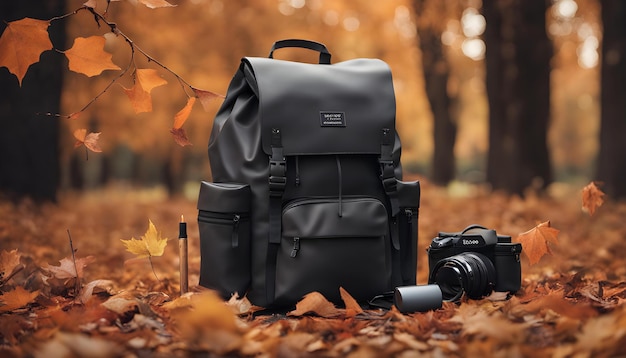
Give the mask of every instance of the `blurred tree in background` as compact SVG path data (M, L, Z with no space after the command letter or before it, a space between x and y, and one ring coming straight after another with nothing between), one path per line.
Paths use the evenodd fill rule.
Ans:
M603 34L601 84L601 113L600 146L598 166L598 179L604 183L607 193L613 197L626 198L626 47L626 3L621 1L601 0L601 6Z
M57 118L40 115L36 112L59 112L63 78L62 59L49 52L42 56L42 63L30 69L19 88L17 78L4 69L0 70L0 167L0 191L13 197L30 196L35 199L47 200L54 199L59 185L59 122ZM28 17L47 19L65 13L65 0L25 0L21 1L0 1L0 34L6 27L6 21L13 21ZM49 29L51 40L57 46L65 46L65 28L60 24Z
M541 190L553 181L547 139L550 115L550 75L552 52L552 44L546 33L546 13L549 7L549 0L539 1L512 0L508 1L484 0L483 7L486 23L485 37L486 53L486 83L489 106L489 145L487 171L487 180L494 189L502 189L512 193L523 194L525 189L532 185Z
M458 180L476 183L490 182L494 188L521 194L528 186L546 187L552 180L582 183L596 176L605 182L610 193L622 198L626 183L623 179L623 141L605 136L623 134L623 94L618 87L622 65L623 28L606 27L621 23L619 2L602 1L603 7L616 7L600 19L600 0L505 1L483 0L393 0L377 2L366 0L173 0L175 8L149 9L129 1L112 2L107 16L141 48L195 86L224 94L242 56L266 56L273 41L286 38L305 38L325 43L332 53L334 63L358 57L376 57L385 60L392 69L397 100L397 124L403 145L403 162L405 171L420 174L442 185ZM117 74L112 71L91 78L68 71L62 57L48 50L27 74L21 89L12 75L0 68L0 84L3 89L0 191L52 198L57 189L90 189L112 184L165 188L168 193L194 192L197 181L210 178L206 148L218 100L207 113L196 107L185 125L192 147L176 146L169 132L174 114L185 104L186 96L172 75L160 71L169 84L153 89L154 110L137 115L119 85L112 87L76 120L61 120L58 133L58 119L33 114L37 112L72 113L94 98ZM123 69L129 62L129 49L123 39L97 27L88 11L54 23L54 47L64 51L63 27L68 38L104 35L114 62ZM2 20L11 21L25 16L46 19L78 9L85 0L68 0L65 9L60 1L27 0L0 4ZM74 149L72 132L79 127L101 132L102 154L91 153L87 161L83 151ZM285 49L276 55L280 58L313 62L316 54ZM603 52L602 135L600 142L600 44L603 38L602 19L606 30ZM160 69L155 64L135 56L137 67ZM28 166L36 162L52 164L40 172ZM62 91L61 80L47 74L64 67ZM130 88L132 81L125 77L119 84ZM14 106L22 101L22 110Z

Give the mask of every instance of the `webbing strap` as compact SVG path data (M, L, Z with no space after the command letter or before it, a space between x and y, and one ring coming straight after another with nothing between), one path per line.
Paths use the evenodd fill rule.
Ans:
M393 149L394 141L391 133L388 128L383 128L382 132L381 149L381 154L379 158L379 162L381 169L380 177L384 190L390 201L392 212L392 216L395 217L399 211L399 207L397 187L397 182L395 176L395 167L393 161Z
M274 300L276 269L276 262L277 254L281 240L282 218L282 199L286 184L286 161L283 152L281 133L280 129L272 128L272 134L271 147L272 153L269 162L269 214L268 247L266 265L266 295L268 303L272 303Z

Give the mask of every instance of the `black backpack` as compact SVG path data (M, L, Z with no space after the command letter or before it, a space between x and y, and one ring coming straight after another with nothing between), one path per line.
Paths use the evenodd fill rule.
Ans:
M339 286L359 301L365 301L401 285L414 285L416 278L417 226L420 191L419 182L401 182L400 143L395 128L395 99L390 68L378 59L356 59L330 65L331 54L323 44L304 40L285 40L274 43L268 58L245 57L231 82L226 97L214 120L208 151L213 182L202 182L198 201L201 257L200 285L217 290L226 299L235 293L246 295L253 304L267 308L292 306L309 292L317 291L333 302L341 302ZM319 65L272 59L274 50L286 47L299 47L320 52Z

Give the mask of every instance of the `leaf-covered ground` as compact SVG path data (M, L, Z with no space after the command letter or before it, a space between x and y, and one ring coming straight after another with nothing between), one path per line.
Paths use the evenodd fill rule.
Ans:
M195 201L166 198L153 192L117 188L79 195L64 194L58 204L36 205L28 201L16 204L0 201L0 356L70 357L83 356L184 356L198 354L213 356L352 356L359 357L466 356L598 357L626 356L626 204L606 203L591 216L581 210L580 188L556 190L550 198L530 195L525 199L472 190L471 195L457 195L429 185L423 185L419 232L418 283L426 283L427 263L425 248L437 231L454 231L476 222L514 237L546 221L560 231L557 244L532 267L524 256L522 290L509 300L489 299L445 305L438 311L403 315L396 311L359 310L327 307L316 314L292 314L253 315L245 300L231 300L229 306L198 286L199 260ZM162 257L152 257L154 273L147 258L134 258L122 241L145 234L150 220L169 242ZM181 213L188 219L190 293L179 297L177 232ZM80 279L77 285L70 245L70 234ZM454 187L452 192L467 194L467 188Z

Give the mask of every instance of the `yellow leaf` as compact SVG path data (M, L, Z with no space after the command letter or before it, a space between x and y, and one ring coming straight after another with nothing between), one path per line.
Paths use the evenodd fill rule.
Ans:
M188 118L191 112L193 106L197 98L193 97L189 97L187 103L183 109L182 109L175 115L173 129L177 129L182 128L183 125Z
M584 187L582 191L582 205L583 211L587 211L590 216L594 214L595 210L599 207L604 203L604 198L605 193L598 188L594 182L592 182Z
M558 244L557 236L560 230L551 227L549 221L538 224L535 228L518 235L518 241L522 243L523 251L529 259L530 265L537 263L541 257L548 253L551 254L551 250L547 243L550 242L554 244Z
M5 30L0 38L0 67L5 67L18 78L20 87L24 77L30 65L38 62L42 52L53 49L47 30L50 24L49 21L39 20L29 18L25 18L20 20L9 22Z
M18 285L14 290L4 293L0 298L0 312L6 312L11 311L15 309L20 308L34 301L37 296L39 295L39 291L30 292Z
M167 245L167 238L162 238L153 223L149 219L149 227L145 234L139 240L134 238L134 237L129 240L121 240L126 247L126 250L136 255L140 258L144 257L161 256L163 255L165 246Z
M157 71L153 69L137 69L135 72L135 83L133 87L129 89L125 88L123 89L131 101L136 114L137 113L148 112L152 112L152 100L150 92L154 88L165 84L168 82L161 77L160 77Z
M105 70L120 70L120 68L111 61L112 55L104 51L105 39L103 36L92 36L87 38L77 37L74 41L73 47L66 51L65 54L69 61L69 69L75 72L84 74L90 77L97 76Z

